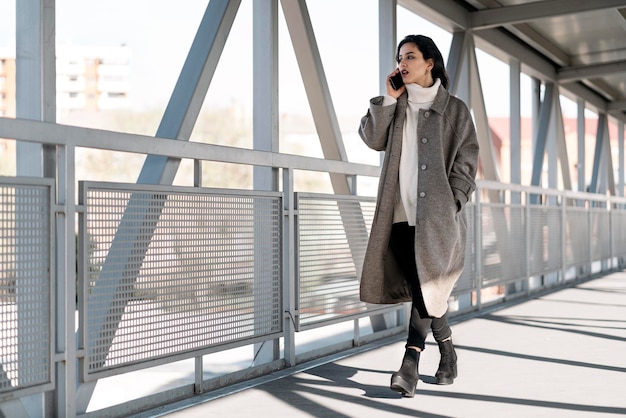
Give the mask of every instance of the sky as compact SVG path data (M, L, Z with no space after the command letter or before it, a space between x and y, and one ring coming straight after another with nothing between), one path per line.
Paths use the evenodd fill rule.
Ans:
M56 28L57 42L91 46L127 45L132 49L131 67L133 105L137 108L166 105L207 4L209 0L186 0L175 2L168 0L56 0ZM370 98L378 94L378 65L377 14L378 2L374 0L309 0L307 4L336 113L363 113ZM216 105L237 103L252 104L252 0L243 0L240 7L207 96L209 102ZM308 104L285 23L281 12L279 32L280 111L307 112ZM483 84L488 114L496 116L504 116L509 105L508 84L508 66L480 52L478 58ZM448 56L451 34L399 7L398 12L398 39L409 33L421 33L432 37L440 48L444 58ZM15 20L15 0L0 0L0 49L14 45ZM529 101L522 97L522 112L529 111Z

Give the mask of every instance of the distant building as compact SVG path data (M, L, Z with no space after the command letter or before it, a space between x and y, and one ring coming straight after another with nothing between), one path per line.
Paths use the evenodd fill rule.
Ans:
M57 95L57 110L98 110L117 109L130 107L131 75L130 67L131 51L128 46L106 46L102 47L80 46L69 44L61 44L56 47ZM16 68L14 51L0 50L0 116L14 117L16 113L15 100L15 80Z
M5 50L0 49L0 116L10 116L14 117L16 112L15 95L15 81L16 73L14 56L10 56Z
M70 45L57 45L57 106L59 110L73 110L77 109L94 110L100 110L126 108L130 106L131 75L130 68L131 51L129 47L125 46L91 47Z

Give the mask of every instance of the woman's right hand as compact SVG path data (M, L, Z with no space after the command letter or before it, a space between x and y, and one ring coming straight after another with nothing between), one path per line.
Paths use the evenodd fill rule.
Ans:
M392 73L387 76L386 85L387 94L395 99L396 99L405 91L406 87L403 85L397 90L394 89L391 83L391 78L400 72L399 68L396 68Z

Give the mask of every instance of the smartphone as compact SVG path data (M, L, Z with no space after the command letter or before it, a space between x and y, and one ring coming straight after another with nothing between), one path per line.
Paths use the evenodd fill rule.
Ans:
M404 84L402 78L402 76L400 72L397 73L397 74L391 77L390 82L394 90L397 90L401 88Z

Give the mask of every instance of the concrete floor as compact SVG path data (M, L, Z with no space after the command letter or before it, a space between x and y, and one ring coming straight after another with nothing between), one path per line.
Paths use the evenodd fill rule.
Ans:
M299 366L296 370L285 371L230 389L228 395L223 392L209 393L137 416L174 418L219 417L287 418L444 417L606 417L626 415L626 272L617 272L458 322L453 325L453 337L459 359L459 376L451 386L434 385L434 376L439 360L437 348L432 339L421 357L420 368L421 379L414 398L404 398L389 389L390 375L399 367L404 350L402 338L395 338L387 343L353 350L352 355L338 359L327 359Z

